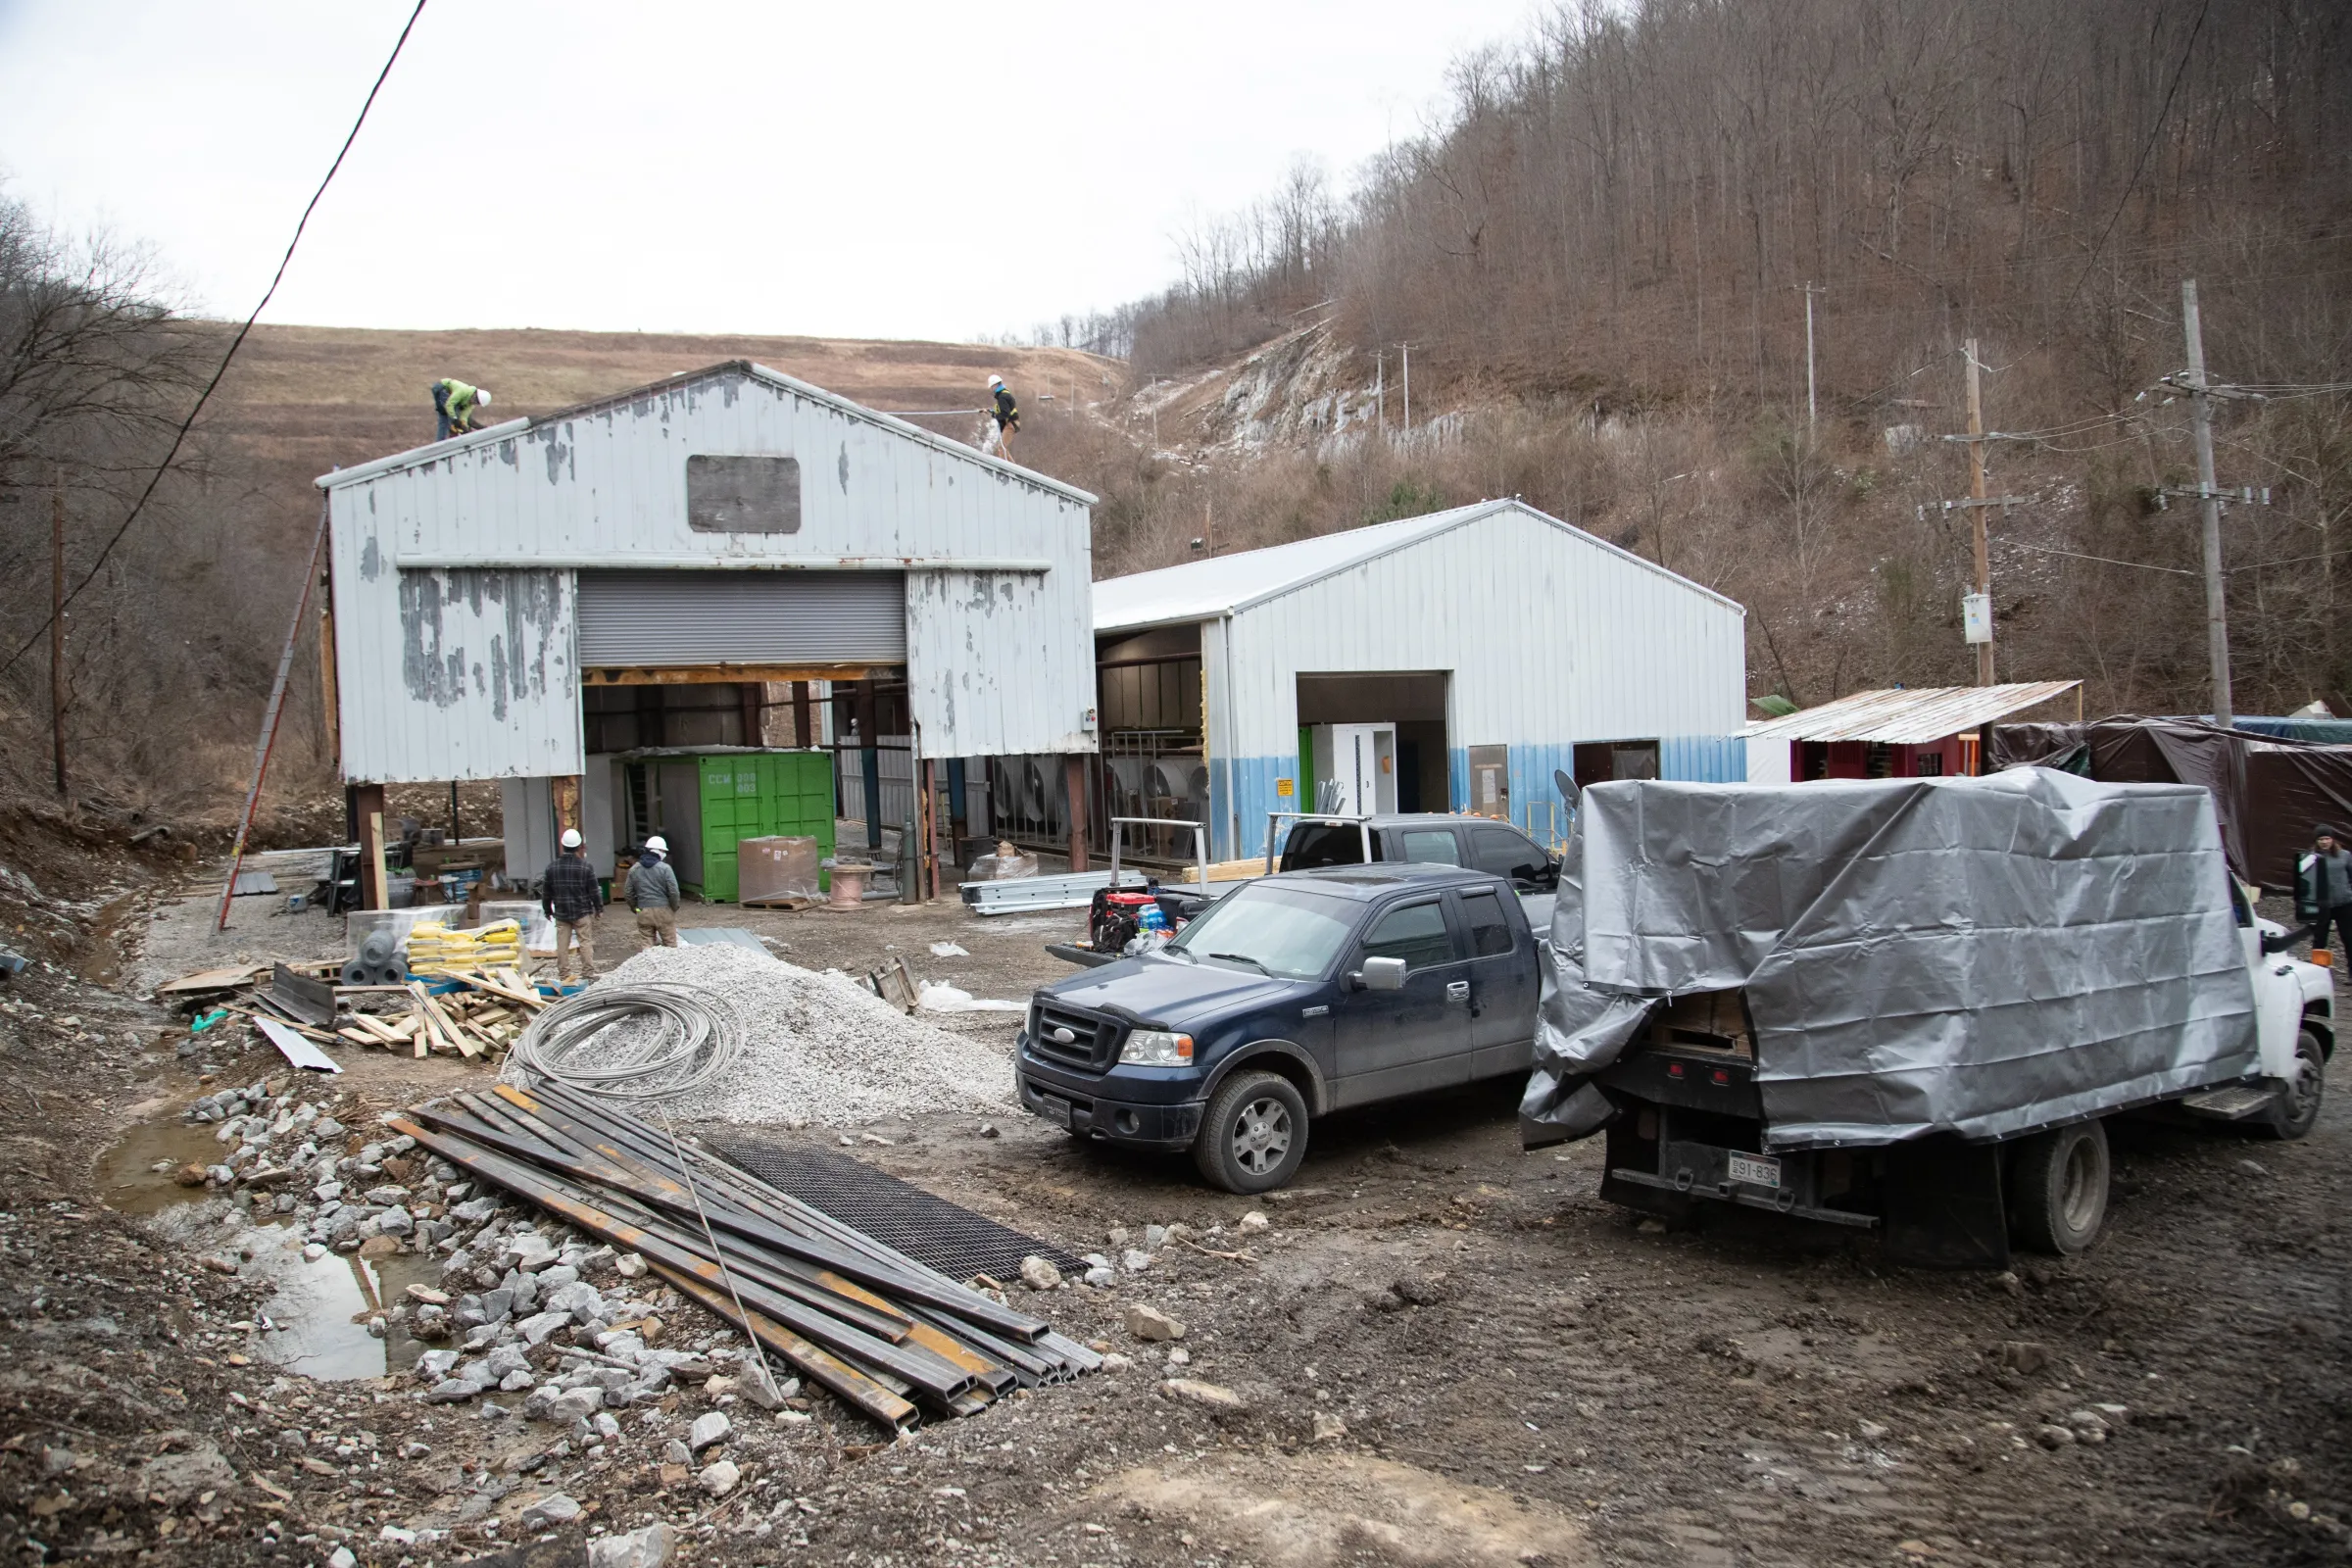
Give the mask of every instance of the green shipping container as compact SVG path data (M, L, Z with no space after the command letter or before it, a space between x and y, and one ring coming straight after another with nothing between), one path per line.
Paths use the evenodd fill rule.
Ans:
M831 754L815 750L709 755L700 758L701 854L702 881L692 890L710 902L733 902L739 894L737 847L740 840L781 835L812 837L818 841L820 859L835 854L834 794ZM819 880L829 888L829 872Z

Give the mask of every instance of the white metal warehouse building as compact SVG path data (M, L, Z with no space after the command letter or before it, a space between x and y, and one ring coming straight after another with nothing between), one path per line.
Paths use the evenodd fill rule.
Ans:
M1198 751L1127 765L1130 799L1179 794L1189 773L1205 801L1149 800L1155 812L1208 820L1220 858L1262 850L1269 811L1315 808L1317 731L1338 725L1394 732L1395 809L1472 810L1507 817L1543 837L1565 827L1554 770L1585 783L1622 776L1733 782L1744 779L1744 611L1738 603L1517 501L1503 500L1099 582L1093 596L1105 770L1167 740Z
M538 418L516 420L319 477L329 511L333 668L342 770L352 784L510 780L509 863L535 875L551 830L549 781L581 777L595 807L583 696L601 686L903 677L905 716L925 759L1094 752L1090 495L748 362L734 361Z

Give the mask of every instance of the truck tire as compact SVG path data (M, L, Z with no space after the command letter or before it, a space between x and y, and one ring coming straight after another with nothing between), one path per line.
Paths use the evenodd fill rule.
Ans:
M1207 1107L1192 1151L1197 1167L1208 1182L1231 1193L1248 1195L1266 1192L1288 1184L1302 1161L1307 1136L1307 1112L1302 1097L1289 1081L1274 1073L1243 1071L1221 1086Z
M2280 1140L2297 1140L2307 1135L2318 1120L2324 1096L2327 1054L2318 1033L2306 1026L2298 1037L2294 1076L2256 1124L2266 1136Z
M2012 1160L2008 1211L2013 1241L2026 1250L2063 1256L2081 1253L2094 1243L2102 1229L2108 1203L2111 1167L2108 1144L2102 1123L2094 1119L2048 1130L2020 1141Z

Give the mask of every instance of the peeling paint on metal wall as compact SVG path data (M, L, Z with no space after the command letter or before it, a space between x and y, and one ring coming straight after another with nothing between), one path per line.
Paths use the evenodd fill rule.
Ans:
M333 492L332 559L339 585L335 625L345 772L351 779L391 783L571 773L581 767L579 699L570 651L572 635L570 576L567 572L519 569L396 571L387 523L398 508L370 509L353 492Z
M1086 620L1073 620L1069 577L1085 582L1086 564L1082 561L1045 574L952 571L910 572L907 576L909 702L929 756L970 756L1094 751L1097 739L1081 727L1084 712L1095 706L1092 636Z

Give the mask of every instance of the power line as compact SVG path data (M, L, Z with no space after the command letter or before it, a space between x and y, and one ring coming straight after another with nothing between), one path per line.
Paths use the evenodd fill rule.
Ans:
M2115 565L2180 575L2199 576L2199 571L2146 563L2132 562L2028 544L2013 540L2004 541L2005 548Z
M98 554L85 575L0 668L0 673L11 667L46 635L50 624L96 577L113 551L139 516L172 465L195 421L221 381L236 353L282 281L309 220L354 143L373 104L424 8L426 0L417 1L332 164L306 207L267 291L236 333L220 363L177 430L172 445L123 520Z
M2063 315L2072 305L2124 213L2145 168L2147 160L2163 128L2209 12L2211 0L2203 0L2158 114L2136 161L2132 172L2109 220L2086 260L2059 314Z

